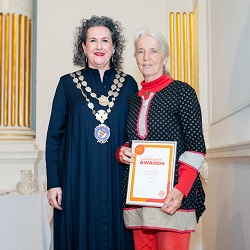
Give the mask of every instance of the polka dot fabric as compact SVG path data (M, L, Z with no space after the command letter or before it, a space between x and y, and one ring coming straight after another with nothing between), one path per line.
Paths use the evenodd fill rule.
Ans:
M156 93L151 102L149 107L147 120L148 130L148 136L143 140L163 141L177 141L176 167L174 184L177 184L178 180L178 170L179 166L178 159L185 151L196 151L205 154L206 150L204 140L202 129L202 120L200 106L194 89L186 83L178 81L174 81L164 89ZM196 211L197 222L205 209L204 200L205 202L205 196L200 178L198 176L187 198L184 198L180 208L186 210L195 209ZM141 104L141 98L136 94L129 99L129 113L127 125L127 129L128 139L131 144L131 140L142 140L138 135L137 126L137 122ZM124 200L126 195L128 176L128 170L127 168L124 180Z

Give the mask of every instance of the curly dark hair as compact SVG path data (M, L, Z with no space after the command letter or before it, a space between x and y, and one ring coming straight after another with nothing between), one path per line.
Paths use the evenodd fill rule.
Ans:
M109 17L103 16L98 17L94 15L89 19L82 19L80 26L76 28L74 45L73 54L74 52L73 61L74 65L79 66L86 67L86 56L84 52L82 47L82 43L86 44L87 32L90 27L94 27L99 26L108 28L110 31L112 40L115 50L113 57L113 60L110 61L110 67L117 69L121 69L123 61L122 55L125 45L126 40L123 34L123 29L120 22L116 21Z

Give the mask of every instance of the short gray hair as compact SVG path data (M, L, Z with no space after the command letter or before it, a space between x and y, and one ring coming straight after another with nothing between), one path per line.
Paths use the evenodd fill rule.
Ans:
M150 28L142 28L138 30L137 30L135 34L134 35L134 46L136 49L137 43L138 41L141 36L148 35L152 37L157 40L161 44L161 48L163 52L166 57L167 58L168 58L170 54L169 51L169 47L168 43L166 39L162 34L162 33L155 29ZM169 73L164 65L164 73L167 73L169 76Z

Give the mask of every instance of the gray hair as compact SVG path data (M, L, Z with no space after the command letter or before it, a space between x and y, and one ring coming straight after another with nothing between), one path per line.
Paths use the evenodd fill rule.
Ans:
M74 65L86 67L86 61L87 59L82 47L82 43L86 44L87 34L89 28L99 26L108 28L110 31L112 40L115 50L112 60L110 62L110 66L116 69L121 69L122 67L123 59L122 55L125 47L126 40L123 34L123 29L120 22L116 21L109 17L103 16L97 16L93 15L90 19L82 19L80 26L76 28L74 45L73 52L74 55L73 60Z
M143 28L138 30L137 30L134 36L134 47L136 50L137 43L140 37L146 35L148 35L152 37L158 41L161 45L161 48L163 52L166 57L167 58L168 58L170 54L169 51L169 47L168 43L166 39L158 30L150 28L151 29ZM163 71L169 75L170 75L164 64L164 68Z

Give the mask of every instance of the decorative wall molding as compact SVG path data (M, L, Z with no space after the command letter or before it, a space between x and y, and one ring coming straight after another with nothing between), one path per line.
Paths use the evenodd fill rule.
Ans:
M233 115L249 107L250 107L250 101L247 102L235 108L221 116L213 120L212 120L210 124L213 125Z
M235 164L245 164L250 165L250 141L246 142L237 144L226 145L218 147L210 148L207 149L207 153L206 158L208 164L212 162L223 163L228 164L230 163Z
M169 35L170 59L170 73L173 78L183 81L190 84L196 91L196 92L199 97L199 54L198 21L198 5L196 5L193 10L189 12L186 10L182 12L179 9L177 12L171 11L169 14Z
M15 0L11 1L5 0L1 0L0 3L0 140L24 140L28 139L33 140L35 136L35 132L33 131L31 122L32 120L32 66L33 16L33 0L27 0L21 1Z
M1 164L15 163L18 164L33 164L37 161L40 156L39 151L37 150L30 151L20 150L14 150L10 151L4 151L6 152L0 151L0 158Z
M39 165L43 157L44 152L38 149L40 148L35 143L35 139L31 140L0 140L0 190L6 191L15 190L17 181L20 179L20 170L31 170L39 181L38 170L39 172Z
M10 140L2 141L0 139L0 165L5 164L33 164L38 161L43 157L43 154L41 150L40 151L37 145L35 145L35 140L31 141L32 140L8 141Z

